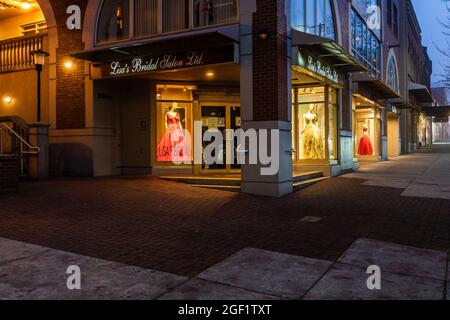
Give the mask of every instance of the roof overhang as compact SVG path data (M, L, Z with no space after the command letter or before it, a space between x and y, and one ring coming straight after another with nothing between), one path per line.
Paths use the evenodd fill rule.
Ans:
M427 117L433 117L435 121L442 122L440 121L448 122L450 118L450 106L444 106L442 107L424 107L422 108L422 112L426 114Z
M410 103L402 98L396 98L398 99L394 99L390 100L390 103L396 107L396 108L401 109L415 109L415 107Z
M333 40L294 30L292 32L292 46L307 50L317 58L324 61L332 67L342 73L362 72L368 69L360 63L349 53L345 49L335 42Z
M420 84L412 82L409 82L408 87L410 93L414 95L421 103L432 103L434 100L431 93L427 86Z
M402 97L388 85L380 79L375 78L367 74L358 74L353 76L353 82L357 83L359 88L363 88L369 90L374 98L382 100L385 99L396 99Z
M147 41L126 43L118 45L102 47L73 54L72 56L79 59L94 62L103 62L127 59L134 57L156 55L170 52L174 52L190 50L196 50L236 43L237 41L219 32L209 32L198 34L162 40L159 38L152 39Z

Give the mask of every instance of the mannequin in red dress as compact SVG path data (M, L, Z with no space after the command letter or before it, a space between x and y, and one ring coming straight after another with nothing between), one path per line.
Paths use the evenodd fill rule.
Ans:
M364 125L363 131L363 135L360 140L358 151L358 155L363 156L372 156L373 154L373 149L372 145L371 140L368 134L368 129L367 125Z
M169 110L166 114L166 131L157 147L157 161L168 162L182 162L191 160L190 143L186 138L181 123L180 114L176 111L177 105L175 102L174 105L170 106Z

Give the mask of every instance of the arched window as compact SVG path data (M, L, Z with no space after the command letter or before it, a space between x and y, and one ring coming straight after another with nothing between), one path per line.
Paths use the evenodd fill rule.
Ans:
M100 13L97 26L97 42L103 43L133 38L154 36L167 33L180 32L198 28L234 23L239 22L238 11L238 0L104 0Z
M129 0L104 0L103 3L98 23L97 38L99 42L109 41L113 41L125 39L129 37Z
M292 0L291 4L292 6L291 11L292 27L296 30L316 35L334 40L336 40L335 22L334 17L334 12L331 4L331 0Z
M397 65L394 56L391 56L389 59L387 69L387 84L396 92L400 91L399 90L399 86L397 69Z

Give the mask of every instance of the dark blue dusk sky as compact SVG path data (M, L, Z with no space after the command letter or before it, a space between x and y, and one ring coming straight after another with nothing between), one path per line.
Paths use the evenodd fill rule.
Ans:
M446 3L441 0L412 0L414 4L415 10L421 25L423 41L423 44L428 47L430 56L433 61L433 84L437 84L439 80L439 74L443 74L443 67L447 62L445 58L439 52L436 48L435 43L440 47L446 48L447 39L441 32L445 29L439 24L438 20L445 22L449 14L446 8Z

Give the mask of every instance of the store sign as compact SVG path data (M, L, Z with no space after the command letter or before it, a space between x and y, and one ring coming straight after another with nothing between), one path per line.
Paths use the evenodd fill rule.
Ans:
M229 62L231 63L235 62L235 49L233 44L229 44L213 48L209 48L201 50L191 50L173 53L167 53L151 56L141 56L128 59L113 61L94 66L91 70L91 77L94 79L116 77L151 72L174 70L195 67L212 64L225 63Z
M340 83L338 71L333 68L327 64L316 58L308 54L304 57L299 51L298 56L298 63L300 66L333 82Z

